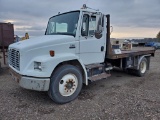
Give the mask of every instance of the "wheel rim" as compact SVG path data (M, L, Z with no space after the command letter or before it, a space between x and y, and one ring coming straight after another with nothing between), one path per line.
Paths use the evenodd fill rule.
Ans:
M59 83L59 91L62 96L71 96L76 90L78 85L78 81L77 77L73 74L68 74L64 76L63 76Z
M144 61L142 61L140 65L140 67L141 73L145 73L147 67L147 63Z

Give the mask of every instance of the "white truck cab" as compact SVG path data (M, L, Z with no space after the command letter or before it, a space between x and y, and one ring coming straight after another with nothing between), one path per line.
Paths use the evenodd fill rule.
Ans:
M80 91L82 87L82 83L88 85L88 78L86 66L91 64L104 62L105 57L106 45L106 29L104 29L105 24L105 17L101 12L93 10L89 10L85 8L78 10L59 14L50 18L48 24L46 31L44 36L37 37L16 43L10 45L8 51L8 61L12 77L18 82L21 87L28 89L40 91L49 91L49 95L55 102L60 103L65 103L70 101L76 98Z

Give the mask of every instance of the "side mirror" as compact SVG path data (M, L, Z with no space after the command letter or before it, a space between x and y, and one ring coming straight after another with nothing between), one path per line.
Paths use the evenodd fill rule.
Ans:
M99 13L99 15L97 15L96 23L96 27L95 36L98 40L99 39L102 37L103 26L102 28L103 21L103 17L102 13Z

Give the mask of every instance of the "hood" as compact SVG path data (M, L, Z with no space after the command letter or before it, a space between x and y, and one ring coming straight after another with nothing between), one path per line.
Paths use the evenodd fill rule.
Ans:
M36 48L41 47L52 45L63 43L70 42L74 41L76 39L72 36L64 35L46 35L38 37L37 37L21 41L20 41L16 43L11 44L9 47L24 50L28 50Z

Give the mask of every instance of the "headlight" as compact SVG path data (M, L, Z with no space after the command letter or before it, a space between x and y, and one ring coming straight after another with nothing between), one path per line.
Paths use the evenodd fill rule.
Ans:
M34 62L34 69L37 70L42 71L42 63L40 62Z

